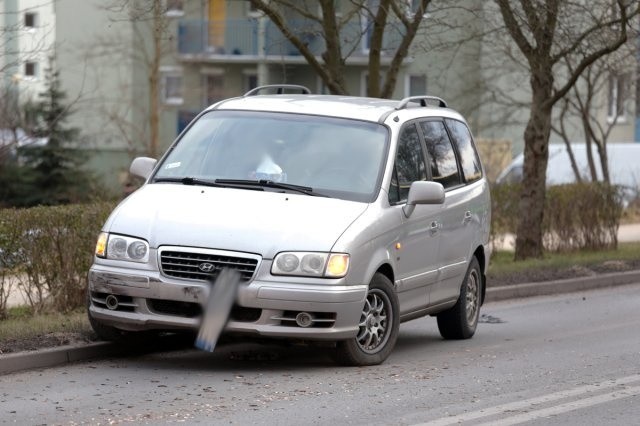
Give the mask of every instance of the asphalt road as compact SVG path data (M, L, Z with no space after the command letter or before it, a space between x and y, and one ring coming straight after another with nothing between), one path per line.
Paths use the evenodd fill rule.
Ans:
M76 364L52 369L11 374L0 378L0 421L21 424L96 424L180 422L214 424L267 424L290 425L323 424L480 424L507 425L528 422L535 424L639 424L640 415L640 283L613 289L495 303L484 306L484 320L473 340L448 342L440 340L433 318L404 323L396 350L383 366L364 368L346 368L334 366L324 350L316 348L227 344L212 354L187 350Z

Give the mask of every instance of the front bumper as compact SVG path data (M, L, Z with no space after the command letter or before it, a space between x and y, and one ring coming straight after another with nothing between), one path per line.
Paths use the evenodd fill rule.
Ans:
M257 336L291 338L305 340L341 340L355 337L367 290L367 285L323 284L313 280L310 284L303 278L290 278L274 281L274 277L262 271L270 269L269 262L263 262L253 280L240 288L237 302L224 332L253 334ZM125 330L135 331L155 329L160 330L198 330L200 318L198 313L207 302L210 287L207 282L168 278L157 271L130 269L108 265L93 264L88 277L88 287L92 301L89 307L90 315L99 322ZM308 312L317 320L309 327L296 326L295 315L300 312ZM116 309L109 309L104 302L107 295L115 295L121 302Z

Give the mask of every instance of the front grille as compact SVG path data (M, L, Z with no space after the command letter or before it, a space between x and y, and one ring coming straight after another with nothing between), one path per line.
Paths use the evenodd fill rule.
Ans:
M199 316L202 312L202 308L199 304L191 302L186 302L158 299L147 299L147 305L149 309L157 313L191 318Z
M197 280L214 280L222 269L227 268L233 269L241 273L242 280L248 281L252 278L258 263L258 259L201 252L179 251L166 250L161 252L161 267L164 274L172 277Z

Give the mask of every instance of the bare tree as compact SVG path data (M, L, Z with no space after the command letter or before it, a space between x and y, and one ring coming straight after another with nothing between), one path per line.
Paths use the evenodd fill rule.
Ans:
M133 156L139 149L140 141L145 141L143 149L146 155L157 157L160 153L159 147L160 119L163 107L160 97L161 91L161 62L171 53L172 39L168 29L169 22L166 16L167 4L162 0L139 1L135 0L113 0L104 7L111 13L110 20L117 22L125 22L131 25L133 40L128 40L119 35L105 36L93 41L87 50L96 57L113 57L132 64L135 69L143 70L147 84L144 98L138 98L124 108L120 103L113 105L105 104L102 111L115 126L127 142L130 152ZM126 83L121 89L130 93L134 88ZM147 120L137 120L134 113L143 113Z
M287 40L292 43L333 94L348 94L345 78L345 64L363 38L367 38L369 49L367 91L368 96L388 98L392 96L401 66L408 54L412 43L417 34L431 0L420 0L413 11L409 8L405 0L381 0L374 2L363 0L352 0L348 2L336 2L332 0L305 1L281 0L250 0L253 6L264 13L282 33ZM304 34L311 30L321 36L325 44L325 51L319 57L305 40ZM384 39L392 33L401 37L391 53L386 47ZM303 32L293 24L297 20L306 22L310 25ZM382 58L385 53L389 53L391 58L388 67L382 68ZM335 9L338 4L341 10Z
M7 84L0 87L0 168L7 161L18 145L20 141L19 129L23 127L24 119L20 105L16 84Z
M572 153L567 134L566 121L573 117L577 117L581 125L586 146L586 153L591 181L599 180L592 147L596 147L603 181L610 184L610 175L607 151L607 144L614 129L625 112L624 93L632 90L631 77L635 60L635 38L631 37L629 41L616 52L595 62L587 68L563 102L563 108L557 126L552 126L552 130L563 138L571 155ZM577 179L581 179L577 166L573 166ZM618 96L612 99L608 98L613 92ZM606 117L602 116L602 111L607 111Z
M530 113L524 134L524 158L523 183L519 206L519 220L517 232L515 259L519 260L541 256L543 251L542 232L543 210L546 191L546 170L548 159L548 147L551 128L552 109L556 103L565 97L588 67L600 58L614 52L627 41L630 19L638 14L640 6L637 2L597 0L586 2L578 0L521 0L517 2L506 0L495 0L499 10L505 30L517 47L528 72L531 95Z

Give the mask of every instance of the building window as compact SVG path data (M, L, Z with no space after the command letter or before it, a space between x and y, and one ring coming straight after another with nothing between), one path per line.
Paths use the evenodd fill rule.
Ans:
M211 74L205 76L206 86L206 105L208 106L218 102L226 98L225 94L224 85L224 74Z
M368 54L370 49L370 43L373 32L375 14L377 13L377 10L380 6L380 0L367 0L360 17L361 27L361 38L360 42L361 48L362 53Z
M183 79L181 70L171 67L161 68L162 78L162 99L165 104L172 105L178 105L183 103Z
M331 94L330 90L329 89L321 77L317 76L317 93L320 94L324 95Z
M25 77L33 78L37 77L37 73L38 69L37 64L36 62L28 61L25 64L24 69L24 73Z
M406 96L423 96L427 94L427 83L425 75L407 75L405 82L405 92Z
M369 96L368 93L368 82L369 74L367 71L363 71L361 75L361 96ZM379 83L379 89L382 90L385 80L386 75L382 72L380 72Z
M608 112L607 116L609 121L625 121L625 105L628 95L628 74L613 74L609 77L608 100Z
M413 19L417 10L419 9L421 2L421 0L406 0L406 15L405 15L407 19ZM423 14L423 19L427 19L431 16L425 10Z
M170 17L178 17L184 15L184 0L166 0L166 15Z
M257 87L258 87L258 78L257 74L251 73L246 73L244 77L244 84L245 92L247 92Z
M24 15L24 24L25 28L29 29L33 29L37 27L37 13L31 12L26 12Z
M259 17L261 16L261 12L251 1L247 0L246 2L247 6L247 16L252 18Z

